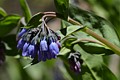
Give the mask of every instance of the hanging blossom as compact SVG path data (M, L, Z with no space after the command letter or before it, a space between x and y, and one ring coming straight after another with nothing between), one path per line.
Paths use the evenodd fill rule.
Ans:
M42 22L38 27L34 28L26 29L27 28L22 28L20 32L19 32L17 36L18 40L17 48L21 50L22 50L22 56L29 57L33 59L33 62L37 57L37 62L44 61L54 58L56 58L59 53L60 45L59 40L60 38L57 33L56 33L47 26L45 26L45 22Z
M83 60L79 58L81 57L81 56L79 52L72 52L74 53L70 53L68 59L70 66L71 70L72 70L77 73L80 73L81 71L81 66L83 62Z

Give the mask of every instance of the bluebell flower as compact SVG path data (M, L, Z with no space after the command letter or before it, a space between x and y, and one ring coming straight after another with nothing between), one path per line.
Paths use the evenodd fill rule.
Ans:
M18 41L17 48L22 49L25 43L25 42L22 38Z
M53 42L51 42L51 44L49 46L50 51L55 54L58 54L59 53L59 49L57 43Z
M72 70L77 73L80 73L81 71L81 65L83 62L82 58L81 60L80 57L80 53L76 52L72 53L71 52L68 58L71 70Z
M22 56L29 56L28 47L29 47L29 43L26 42L23 47Z
M46 40L44 38L40 43L41 52L42 51L47 51L48 50L48 46Z
M44 25L34 28L26 29L24 28L19 32L17 38L18 36L19 42L18 40L17 48L22 50L22 56L28 57L32 58L32 62L30 63L37 63L41 61L45 61L53 58L56 58L59 52L60 46L61 46L58 40L59 40L60 37L58 36L57 35L55 32L48 28L45 28L44 23L42 24Z
M18 33L18 38L20 38L23 34L27 32L27 30L28 29L24 28Z
M33 45L29 45L28 49L26 50L28 50L28 54L29 54L31 58L34 58L36 53L35 50L35 46Z

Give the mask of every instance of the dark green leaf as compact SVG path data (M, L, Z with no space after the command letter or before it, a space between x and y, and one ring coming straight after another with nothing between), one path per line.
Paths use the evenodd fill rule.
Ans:
M5 36L2 40L6 43L6 50L5 51L6 55L11 56L15 56L19 54L17 47L16 35L7 35L9 36Z
M7 15L7 14L4 9L0 7L0 18L1 18Z
M114 44L120 46L120 43L117 35L112 25L104 19L100 17L95 15L95 14L85 11L82 10L77 7L73 6L71 6L70 9L71 9L70 12L70 16L74 19L86 26L93 30L96 33L101 36L102 36ZM71 35L77 38L78 39L82 40L83 41L79 43L83 49L87 52L91 53L92 54L104 54L106 55L113 54L113 51L108 48L105 47L107 46L100 46L97 44L96 46L96 43L93 43L97 41L98 43L99 41L87 34L81 31L81 28L77 30L78 29L74 27L70 33L72 34L70 34L65 33L67 34L66 37L63 38L67 38L69 34L70 36ZM63 23L65 27L65 23L67 25L72 25L73 24L69 24L65 22L62 22L62 25ZM71 30L69 29L68 28L71 27L73 26L71 26L67 26L67 29L67 30ZM73 29L74 29L76 29L74 30L73 30ZM71 44L70 42L69 44ZM92 41L94 42L91 42Z
M89 53L94 54L99 54L108 55L113 54L115 53L111 50L107 48L106 47L96 43L90 42L79 42L78 44L80 45L83 50Z
M76 40L77 40L77 38L73 36L69 36L65 38L61 41L62 46L64 46L70 49L71 49L72 45L71 43Z
M57 16L65 20L69 19L68 18L68 14L69 4L69 0L54 0L54 2L58 12Z
M31 18L27 24L27 26L25 26L31 28L36 27L41 23L40 19L42 18L43 14L42 13L38 13L36 14Z
M120 46L120 42L115 30L114 29L113 25L104 19L92 13L82 10L79 8L72 5L70 5L70 11L69 9L70 12L69 13L70 17L76 20L81 23L85 26L86 26L91 29L98 34L102 36L114 44Z
M85 51L90 53L93 54L98 54L109 55L115 53L97 40L85 33L79 30L80 28L81 30L80 26L70 26L68 27L67 28L67 34L66 32L67 35L66 36L62 38L61 42L63 45L64 46L68 48L71 48L73 44L79 44ZM59 34L61 34L60 32Z
M31 12L27 3L26 0L20 0L20 4L23 11L23 13L25 17L26 22L28 22L30 20L31 16Z
M74 80L117 80L116 76L110 71L104 63L103 59L101 55L92 55L84 51L79 45L75 45L74 48L74 50L80 52L82 60L83 60L83 64L81 66L81 71L82 69L81 73L78 74L77 72L77 74L70 69L69 65L68 60L67 61L68 56L58 56L64 61L65 65L65 66L67 70L73 79ZM62 51L64 54L65 49L64 51ZM66 54L68 53L67 51Z
M19 19L20 21L20 16L16 15L9 15L5 17L0 20L0 37L2 37L6 35L7 34L17 26Z
M80 52L82 56L81 57L84 61L84 62L89 69L92 74L91 74L94 78L96 80L117 80L117 79L114 74L110 71L104 63L103 60L102 56L98 55L91 55L87 53L83 50L77 45L73 48L77 51Z

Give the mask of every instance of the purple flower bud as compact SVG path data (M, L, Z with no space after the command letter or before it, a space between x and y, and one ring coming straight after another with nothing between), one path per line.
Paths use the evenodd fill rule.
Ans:
M50 52L55 53L53 54L58 54L59 53L59 49L57 44L54 42L52 42L49 46Z
M79 72L81 72L81 63L78 61L77 60L75 67L74 66L74 71Z
M17 48L22 49L25 43L26 42L22 39L21 39L18 41Z
M46 40L45 39L41 41L40 44L40 50L43 51L47 51L48 50L48 46Z
M70 53L69 57L68 58L70 66L70 67L73 71L77 73L81 72L81 65L83 62L82 58L81 60L80 57L80 53L76 52L74 53Z
M24 28L18 33L18 38L20 38L26 31L27 33L27 29L25 28Z
M28 52L31 58L33 58L35 54L35 46L33 45L29 45L28 50Z
M30 43L25 43L23 47L22 56L28 56L29 54L28 49L27 51L29 44Z

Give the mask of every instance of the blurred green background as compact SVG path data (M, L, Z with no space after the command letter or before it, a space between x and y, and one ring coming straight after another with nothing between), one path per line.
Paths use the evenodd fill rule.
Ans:
M25 69L22 68L31 61L29 59L19 58L18 58L19 56L12 57L8 56L6 56L6 62L2 65L0 67L0 80L72 80L72 79L68 74L66 71L62 62L59 58L46 61L47 62L41 62L35 65L29 67ZM98 15L105 18L111 22L115 27L115 28L120 40L120 0L71 0L70 3L78 5L81 8L85 10L93 12ZM47 11L55 11L54 0L27 0L28 3L32 12L32 14L34 14L38 12ZM18 14L22 16L22 11L20 7L19 0L0 0L0 7L1 7L9 14ZM115 75L120 78L120 57L116 55L113 55L109 56L105 56L104 59L106 63ZM60 26L60 24L58 21L54 21L54 25ZM56 28L52 23L49 25L53 26L54 29L56 29ZM14 35L14 31L10 33L13 33Z

